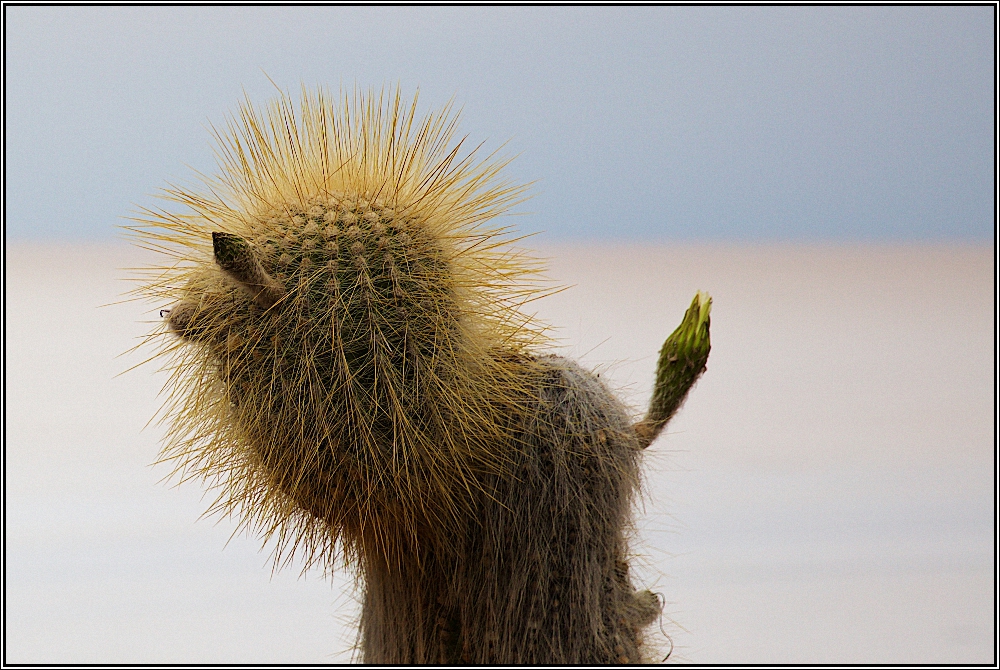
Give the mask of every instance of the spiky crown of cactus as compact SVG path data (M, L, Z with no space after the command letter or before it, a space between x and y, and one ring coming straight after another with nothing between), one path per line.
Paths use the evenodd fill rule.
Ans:
M170 422L162 460L172 461L181 478L200 476L219 489L214 511L235 515L243 525L278 540L277 559L301 552L307 562L330 563L338 539L348 551L379 540L385 514L411 533L459 514L482 473L502 471L506 456L496 445L510 445L506 419L524 399L510 362L543 340L542 332L519 308L539 293L538 264L511 249L508 230L489 222L524 197L524 188L500 180L505 161L465 154L455 136L457 117L449 107L418 119L415 98L406 104L399 91L342 96L335 106L325 92L303 92L299 108L284 94L261 112L246 101L224 131L215 132L220 171L199 191L171 187L163 196L188 208L188 213L145 210L130 228L140 245L165 253L168 261L151 272L138 292L172 311L152 337L171 371L163 414Z

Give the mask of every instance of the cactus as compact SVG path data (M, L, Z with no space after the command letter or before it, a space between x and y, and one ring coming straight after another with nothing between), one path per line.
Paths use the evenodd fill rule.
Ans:
M461 154L450 107L420 119L396 92L345 97L335 106L323 92L304 93L298 111L285 94L261 112L246 102L225 131L216 133L221 176L209 179L205 195L175 187L165 197L190 208L188 214L148 210L130 228L140 244L169 254L169 262L151 271L139 293L171 308L151 338L171 370L164 414L169 424L163 455L182 478L200 477L219 494L211 510L232 515L246 528L276 542L276 566L298 557L304 565L332 569L340 559L357 571L364 594L358 637L362 660L372 663L599 663L645 661L643 631L660 614L659 598L631 583L627 538L642 454L686 396L708 360L710 299L699 294L661 353L653 401L647 418L633 425L628 411L596 376L563 357L546 354L545 329L522 312L524 304L541 293L537 263L510 248L509 231L489 222L524 197L524 189L499 180L504 161Z

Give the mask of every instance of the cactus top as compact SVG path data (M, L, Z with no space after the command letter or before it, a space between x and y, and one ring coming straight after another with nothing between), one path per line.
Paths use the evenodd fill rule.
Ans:
M454 141L456 118L448 109L417 119L416 100L405 106L397 90L391 94L357 94L332 106L324 93L304 93L299 108L283 96L261 113L248 103L217 138L220 169L201 192L170 188L164 197L189 208L187 212L147 211L130 228L141 244L167 253L169 262L151 270L140 293L172 308L156 339L172 373L164 413L170 425L163 458L173 461L180 476L202 476L220 492L214 510L234 514L246 525L278 541L279 556L297 552L328 565L338 539L347 550L379 540L378 517L388 514L411 534L462 514L468 491L487 473L501 472L517 442L510 436L509 420L527 401L531 353L542 340L542 331L518 307L539 293L536 263L509 248L505 229L489 223L523 196L523 189L498 179L504 163L461 154L461 142Z

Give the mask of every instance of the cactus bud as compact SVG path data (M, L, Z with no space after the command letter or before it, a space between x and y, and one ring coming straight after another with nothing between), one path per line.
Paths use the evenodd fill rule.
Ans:
M710 340L710 324L711 296L698 290L681 323L663 344L658 359L653 397L646 418L635 426L642 448L649 445L679 408L697 379L704 372L711 347Z
M263 309L268 309L283 297L285 291L260 265L248 244L238 236L220 232L213 232L212 236L215 258L222 269Z

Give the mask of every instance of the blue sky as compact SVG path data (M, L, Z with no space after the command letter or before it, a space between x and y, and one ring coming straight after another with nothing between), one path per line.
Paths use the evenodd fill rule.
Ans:
M462 132L518 156L507 173L514 181L537 182L516 224L526 232L545 231L541 239L781 241L991 241L994 229L994 7L918 7L361 8L349 7L6 7L6 174L5 229L7 238L112 239L124 217L169 182L193 183L191 169L214 170L207 125L221 122L245 94L260 103L275 94L265 72L282 88L400 85L406 93L419 89L425 110L454 99L463 110Z

